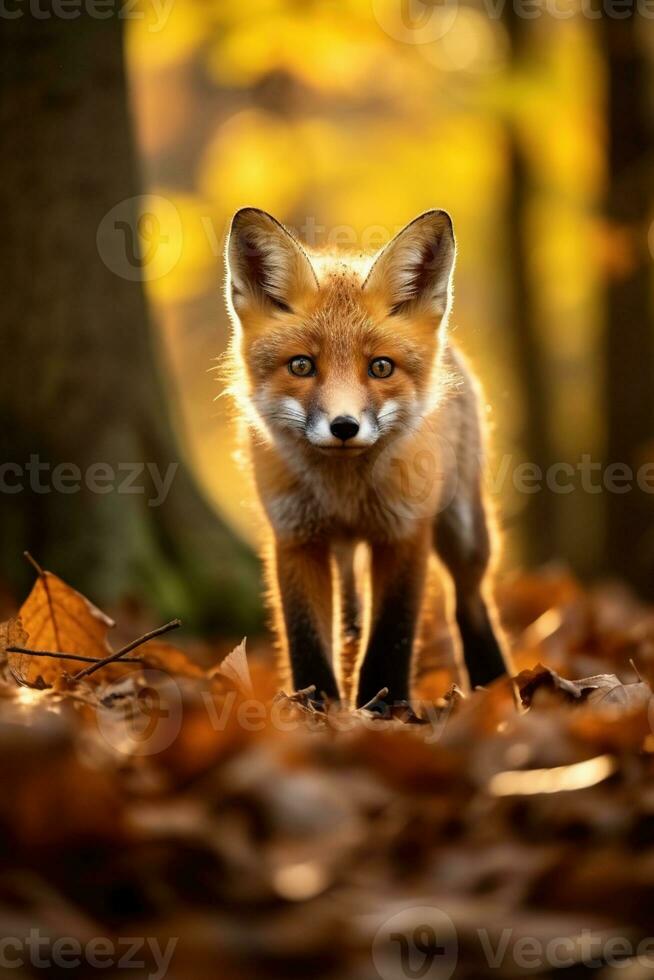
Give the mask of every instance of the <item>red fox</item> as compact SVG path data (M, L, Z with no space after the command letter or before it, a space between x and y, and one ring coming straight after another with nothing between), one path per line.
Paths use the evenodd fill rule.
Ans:
M232 390L249 431L248 450L258 495L272 533L266 561L273 599L296 690L315 685L317 701L341 699L334 661L339 629L357 637L363 629L353 566L354 548L364 542L369 552L368 611L355 703L365 705L387 687L387 704L409 699L412 653L430 554L434 551L453 579L456 622L471 687L486 685L507 671L507 663L482 586L492 552L489 520L481 486L482 433L479 416L477 384L446 332L456 248L451 218L444 210L430 210L411 222L375 257L309 253L290 232L268 213L245 207L234 215L226 247L227 301L233 325L231 348ZM424 487L415 488L415 471L423 475Z

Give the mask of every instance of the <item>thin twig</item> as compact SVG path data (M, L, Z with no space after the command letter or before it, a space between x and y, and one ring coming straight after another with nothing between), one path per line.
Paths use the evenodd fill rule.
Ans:
M303 706L305 706L312 701L316 692L316 685L310 685L309 687L293 692L289 695L282 691L276 697L282 699L287 698L289 702Z
M379 703L383 703L383 699L388 695L389 691L389 687L383 687L369 702L362 706L360 710L373 710Z
M316 691L316 685L314 684L302 689L298 690L294 692L290 695L290 699L297 699L301 700L310 698Z
M18 653L31 656L59 659L73 660L90 664L95 664L100 662L98 658L53 651L39 651L19 646L8 646L5 652L12 653ZM146 662L143 658L126 658L121 658L121 662L142 664Z
M25 550L23 553L27 561L32 565L39 577L45 577L45 571L39 564L29 551Z
M90 675L105 666L122 658L126 653L156 637L164 634L181 626L181 621L176 619L158 628L147 633L123 647L119 650L96 662L76 673L73 678L77 680Z

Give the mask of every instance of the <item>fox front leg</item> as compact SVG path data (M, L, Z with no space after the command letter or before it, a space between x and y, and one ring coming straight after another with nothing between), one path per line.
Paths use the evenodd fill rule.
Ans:
M429 530L421 527L418 532L408 540L391 544L371 544L371 587L372 599L370 636L359 676L357 706L366 705L382 688L389 688L385 702L391 704L409 699L412 651L424 588L430 545Z
M315 684L317 700L324 696L333 700L339 700L339 692L332 666L332 579L328 546L322 544L304 545L277 542L275 553L276 576L294 687L297 691Z

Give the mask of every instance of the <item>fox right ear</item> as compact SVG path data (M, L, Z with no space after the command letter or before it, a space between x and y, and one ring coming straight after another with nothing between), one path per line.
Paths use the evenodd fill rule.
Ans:
M316 276L308 257L299 243L279 222L266 212L253 208L243 208L236 212L232 221L226 248L226 261L228 272L228 284L234 309L239 314L254 305L260 308L275 308L285 311L293 310L307 295L315 292L318 287Z
M444 210L433 210L424 213L405 226L384 248L374 262L363 287L367 291L377 293L391 314L399 312L411 306L421 306L439 319L445 315L450 299L451 280L456 250L451 217Z

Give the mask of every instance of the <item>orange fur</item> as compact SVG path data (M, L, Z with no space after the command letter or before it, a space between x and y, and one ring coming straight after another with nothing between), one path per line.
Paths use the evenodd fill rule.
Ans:
M452 575L464 657L474 683L504 669L481 587L491 547L480 483L482 442L475 381L446 335L455 247L450 218L442 211L427 212L409 225L375 258L308 254L289 232L266 213L250 208L236 214L227 244L228 303L234 327L230 351L230 389L248 432L248 451L258 495L271 532L268 567L277 625L290 655L296 687L307 681L334 698L339 693L331 665L337 637L332 636L334 567L341 568L337 580L353 591L345 555L360 541L370 547L370 600L366 624L351 597L341 595L343 626L351 635L365 633L367 647L358 700L368 695L372 685L391 686L396 697L406 697L410 656L430 552L434 549Z

